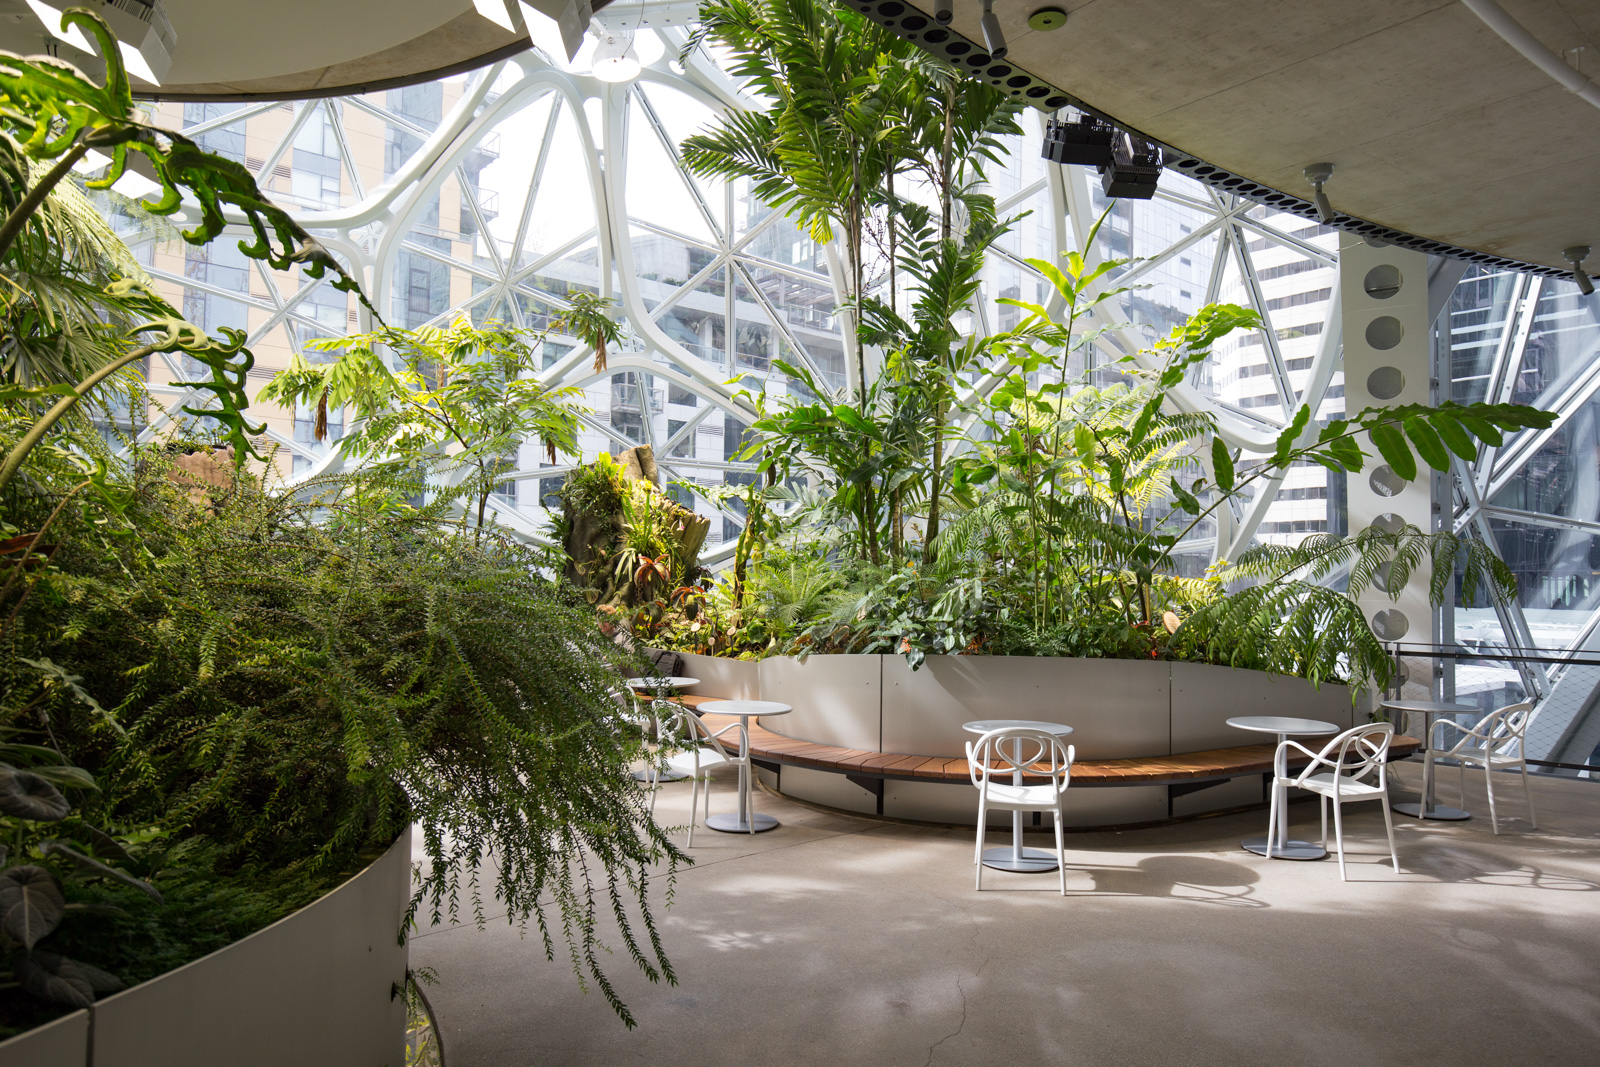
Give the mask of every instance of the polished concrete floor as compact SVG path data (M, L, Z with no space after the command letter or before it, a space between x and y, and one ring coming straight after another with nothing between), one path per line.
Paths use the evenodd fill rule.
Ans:
M1068 835L1068 896L1060 897L1057 876L986 873L983 893L973 892L972 832L891 824L820 812L763 794L757 804L784 824L756 837L696 831L693 866L679 874L675 903L661 915L678 986L652 985L637 974L619 945L608 967L640 1026L625 1030L597 992L580 993L567 961L546 962L537 941L505 923L427 930L412 941L412 966L434 968L440 981L430 989L450 1067L651 1064L923 1065L1036 1064L1148 1065L1589 1064L1600 1061L1600 782L1536 779L1539 830L1528 826L1514 778L1506 781L1500 837L1491 836L1480 773L1467 790L1468 823L1424 823L1396 816L1401 875L1389 867L1376 805L1351 807L1346 824L1350 881L1342 884L1335 862L1271 861L1240 850L1239 837L1265 832L1265 812L1205 819L1148 830ZM665 786L659 817L687 821L687 784ZM1297 836L1316 835L1315 803L1292 805ZM719 783L712 811L728 809L733 791ZM1397 778L1415 783L1418 768L1408 763ZM1453 772L1440 799L1454 803Z

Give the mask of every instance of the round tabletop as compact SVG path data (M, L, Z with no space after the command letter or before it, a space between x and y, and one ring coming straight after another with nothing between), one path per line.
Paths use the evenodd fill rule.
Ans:
M751 716L771 716L789 713L793 708L789 705L770 701L738 699L723 699L702 702L696 710L703 713L731 715L743 718Z
M698 684L699 680L691 677L675 676L657 678L635 677L626 679L626 684L631 688L657 690L668 688L679 688L691 686Z
M1239 729L1283 735L1318 735L1338 732L1339 728L1336 724L1323 721L1289 717L1271 716L1243 716L1226 719L1226 724Z
M970 733L984 734L1000 729L1023 728L1041 731L1063 737L1070 735L1074 732L1073 727L1055 723L1030 720L995 719L973 721L962 724L962 729Z
M1479 706L1452 702L1440 702L1420 700L1396 700L1383 700L1380 705L1386 709L1417 713L1455 713L1478 712L1482 710Z

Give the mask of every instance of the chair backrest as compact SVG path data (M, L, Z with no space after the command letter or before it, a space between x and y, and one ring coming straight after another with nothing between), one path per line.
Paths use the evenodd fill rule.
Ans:
M1495 710L1482 717L1469 731L1457 726L1462 735L1450 751L1455 752L1466 749L1503 750L1508 755L1522 746L1525 731L1535 704L1531 701L1512 704Z
M1302 772L1297 780L1303 780L1315 774L1329 772L1346 779L1360 778L1375 770L1379 777L1379 785L1385 785L1387 754L1394 735L1394 725L1388 722L1374 722L1356 726L1337 735L1329 741Z
M1054 734L1026 727L1009 727L988 732L965 745L972 784L982 790L994 775L1001 775L1009 785L1015 768L1021 765L1025 774L1034 777L1049 777L1057 792L1065 791L1070 779L1070 769L1076 751Z
M724 745L722 738L717 735L704 720L685 704L658 700L658 705L664 709L668 707L676 710L674 734L685 748L710 747L731 762L738 762L742 751L747 750L748 745L743 743L744 726L741 721L734 724L741 743L731 751Z

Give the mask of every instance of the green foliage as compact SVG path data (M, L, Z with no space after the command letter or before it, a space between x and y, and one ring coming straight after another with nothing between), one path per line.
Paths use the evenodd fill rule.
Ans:
M618 670L638 671L599 630L589 610L571 605L537 571L537 554L492 536L468 537L441 523L444 505L400 510L385 503L415 487L386 472L315 483L292 498L271 495L246 472L206 489L173 480L168 454L137 450L119 514L80 490L84 475L65 452L46 448L0 499L11 528L48 532L49 547L7 559L0 610L12 619L3 636L13 657L0 666L0 726L24 730L65 759L92 772L100 790L83 812L100 826L138 827L151 843L130 873L168 895L137 942L169 960L186 934L170 898L215 893L217 876L244 889L279 886L291 896L335 880L417 823L429 858L411 905L425 914L487 921L491 903L514 923L535 925L548 956L564 951L581 981L598 986L625 1021L632 1021L607 975L602 920L647 977L673 979L649 905L656 864L664 860L668 884L680 856L651 818L627 767L646 753L608 695ZM237 930L227 901L216 901L217 925Z
M533 376L538 366L533 345L544 338L493 323L479 328L463 317L447 329L426 326L413 330L385 327L374 332L312 342L310 348L343 353L333 363L311 364L298 355L261 390L258 400L314 406L317 440L326 438L328 408L349 408L356 425L339 443L344 454L397 468L433 473L430 489L448 499L465 499L475 506L476 528L483 528L488 502L524 439L538 437L553 463L558 451L577 452L578 414L572 403L582 390L547 387ZM401 362L399 371L392 369L390 353Z
M216 420L226 429L238 463L254 453L250 437L263 429L246 423L244 379L253 362L241 331L224 329L224 340L212 340L148 290L104 226L89 223L64 180L92 150L110 156L110 171L88 187L105 190L125 173L130 151L142 155L162 186L162 197L144 207L157 215L171 215L183 207L185 193L199 205L200 224L182 235L189 243L204 244L222 234L225 208L244 214L256 240L238 244L245 254L283 271L296 264L312 279L334 272L333 287L355 294L376 314L357 285L320 243L264 196L243 164L203 151L183 134L150 125L135 107L119 49L104 20L86 8L68 8L61 22L95 39L106 67L106 85L98 86L73 67L49 56L0 55L0 280L0 352L6 363L3 398L43 412L0 462L0 490L14 478L29 453L94 390L154 353L182 351L209 369L211 378L195 387L213 394L214 408L184 410Z

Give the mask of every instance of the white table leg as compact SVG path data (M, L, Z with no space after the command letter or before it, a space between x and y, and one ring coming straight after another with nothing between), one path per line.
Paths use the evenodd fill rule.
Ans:
M1436 790L1439 764L1435 763L1433 776L1427 780L1425 794L1418 802L1390 803L1391 810L1418 818L1444 821L1461 821L1471 818L1470 813L1456 807L1439 805L1436 800ZM1433 716L1445 712L1424 712L1424 749L1431 745Z
M761 832L776 828L781 823L774 817L753 812L753 772L749 759L749 717L741 714L741 742L738 790L738 815L720 814L709 817L706 824L710 828L729 833L744 833Z
M1306 860L1321 860L1329 854L1318 844L1289 838L1287 832L1287 796L1285 796L1284 810L1280 811L1276 832L1277 840L1270 853L1271 859ZM1241 846L1246 850L1259 855L1268 855L1266 835L1243 838ZM1278 734L1277 742L1280 747L1287 738L1287 734Z

